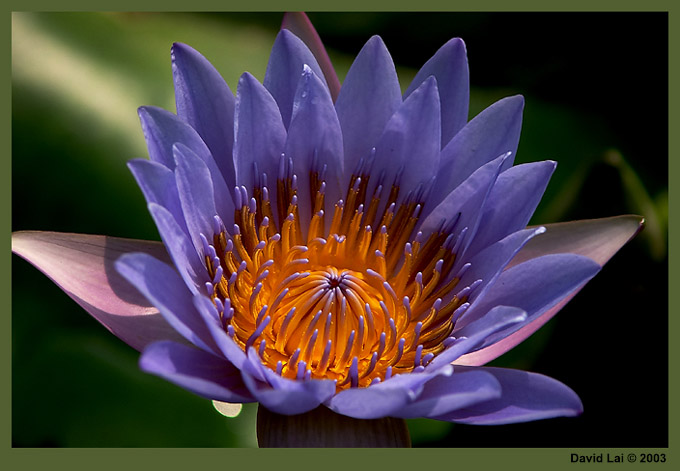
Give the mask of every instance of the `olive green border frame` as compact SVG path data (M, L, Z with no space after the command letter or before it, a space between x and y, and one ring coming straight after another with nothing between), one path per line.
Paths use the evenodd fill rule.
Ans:
M0 461L4 469L21 470L53 469L90 470L157 468L165 470L255 468L331 469L353 467L393 467L397 469L413 469L417 466L443 467L450 469L506 467L528 469L602 467L606 463L570 464L570 453L597 454L623 455L649 453L666 453L666 465L680 459L672 450L677 448L678 424L678 403L671 400L669 406L669 449L453 449L389 450L275 450L213 449L12 449L11 444L11 261L10 247L11 217L11 11L181 11L190 6L192 11L278 11L284 8L289 10L330 11L414 11L486 11L669 11L669 182L680 177L677 155L680 148L678 88L671 85L679 82L680 56L677 39L680 35L679 8L670 0L629 1L580 0L545 2L530 0L513 1L421 0L417 3L400 0L346 0L341 3L330 3L323 9L318 1L290 1L258 0L238 3L233 1L195 0L189 4L174 0L152 0L88 2L81 0L50 2L46 0L11 1L3 7L0 30L2 37L0 56L5 73L0 76L0 100L3 112L1 117L0 198L3 230L0 235L4 249L0 253L0 330L3 334L1 360L2 382L0 407L2 422L0 433ZM677 314L680 297L677 290L669 289L669 398L677 395L679 378L677 364L678 344L670 341L679 332ZM679 230L674 211L678 206L678 196L674 187L669 187L669 244L673 245ZM677 253L670 246L669 288L679 284ZM647 464L625 462L615 465L616 469L652 466ZM645 413L635 409L621 413Z

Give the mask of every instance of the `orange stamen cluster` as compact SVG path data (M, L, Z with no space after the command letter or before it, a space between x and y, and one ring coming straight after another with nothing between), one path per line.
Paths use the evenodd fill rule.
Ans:
M324 213L325 185L318 172L310 172L310 221L300 221L295 177L280 177L277 182L276 208L272 207L267 187L255 187L250 201L244 188L236 189L235 225L231 236L223 226L214 236L204 259L214 283L210 291L226 330L236 343L246 351L252 347L259 353L262 363L286 378L336 380L337 388L364 387L397 374L421 369L442 350L453 329L456 315L466 307L467 291L452 293L460 278L451 273L455 258L454 237L444 230L437 231L424 240L421 232L411 239L421 208L419 200L409 196L398 204L399 184L392 185L386 203L381 204L382 185L378 185L367 203L368 175L352 175L345 200L338 201L330 218ZM275 223L274 210L279 222Z

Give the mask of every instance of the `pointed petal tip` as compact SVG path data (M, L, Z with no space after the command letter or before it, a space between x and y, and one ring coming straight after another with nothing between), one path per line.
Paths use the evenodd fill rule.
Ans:
M438 83L436 78L434 75L430 75L408 96L404 100L405 103L408 100L413 100L416 96L420 95L424 95L431 101L436 101L436 103L432 103L428 106L435 106L439 107L441 106Z
M171 49L171 58L173 66L177 65L178 59L181 59L182 56L191 55L203 57L196 49L184 43L180 42L173 42Z
M171 46L171 55L174 55L178 51L182 50L186 45L182 43L178 42L173 42Z
M166 114L170 114L174 116L174 113L157 106L149 105L144 105L137 108L138 115L142 120L145 118L152 118L153 120L154 115Z
M277 34L277 39L280 38L287 40L289 40L292 38L297 38L297 37L293 32L286 28L282 28Z
M366 42L364 46L364 48L381 49L385 49L383 50L387 51L387 47L382 38L382 37L376 34L376 35L371 36Z
M238 85L240 86L243 84L251 84L254 82L260 83L258 79L251 74L252 73L245 71L247 72L243 72L239 78Z
M632 233L628 240L625 242L626 244L635 238L639 234L644 230L647 224L645 216L635 215L620 216L628 218L633 222L637 220L637 227Z
M195 51L197 50L187 44L182 42L173 42L171 48L171 50L180 51Z
M463 56L467 56L467 50L466 45L463 39L459 37L455 37L448 40L444 45L440 47L440 51L445 51L453 57L462 55Z
M484 110L481 112L497 107L504 107L501 109L511 110L515 112L515 113L523 111L525 104L525 100L524 96L520 94L517 94L504 97L495 102Z
M525 104L525 100L524 96L520 94L515 94L517 95L512 95L504 98L499 101L504 101L513 105L517 108L518 111L523 111Z
M445 45L449 45L449 44L457 47L461 47L465 48L466 46L465 41L460 37L454 37L449 40Z
M437 88L437 81L435 76L433 75L431 75L424 81L422 86L426 84L427 84L428 88L433 87Z

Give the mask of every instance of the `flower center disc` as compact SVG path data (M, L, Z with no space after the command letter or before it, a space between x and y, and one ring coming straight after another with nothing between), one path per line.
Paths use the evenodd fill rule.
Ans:
M379 197L374 196L366 213L363 204L367 180L353 176L346 200L336 203L329 230L324 231L323 184L318 178L312 178L312 213L306 235L301 229L296 193L290 179L278 180L278 232L266 188L256 188L249 202L244 188L236 190L237 206L233 236L223 229L213 237L213 245L205 244L206 264L214 282L211 295L228 333L244 351L254 348L263 363L283 377L302 380L311 378L336 380L336 388L363 387L401 373L421 369L444 348L444 341L453 329L457 309L465 303L466 293L452 293L460 277L450 274L455 258L454 237L442 232L431 234L424 244L420 233L408 243L421 207L413 201L406 201L394 212L399 187L394 186L382 215L378 217ZM374 235L371 223L381 228ZM280 201L291 201L287 207Z

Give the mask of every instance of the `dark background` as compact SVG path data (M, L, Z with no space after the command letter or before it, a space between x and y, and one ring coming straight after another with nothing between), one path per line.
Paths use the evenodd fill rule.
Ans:
M462 36L467 45L472 90L471 117L499 98L518 93L526 97L523 132L516 161L558 160L559 166L532 223L540 223L632 213L645 215L648 228L620 251L561 313L530 339L492 364L540 372L566 383L580 395L586 409L583 416L495 427L453 425L423 419L408 421L415 447L664 447L668 445L668 279L667 275L668 55L668 19L665 13L315 13L309 14L343 78L351 59L371 35L379 33L389 48L405 86L418 68L450 37ZM55 77L52 88L50 70L28 72L20 65L30 62L15 45L38 32L48 39L35 47L53 44L103 71L114 70L127 80L113 83L124 88L131 82L130 95L172 110L169 47L177 39L200 49L222 72L234 92L239 72L249 70L262 80L268 52L281 20L280 14L106 14L42 14L14 27L12 122L13 230L35 229L104 234L145 239L159 239L142 198L123 162L143 155L141 132L129 136L112 126L107 113L91 114ZM41 274L17 257L13 257L12 378L13 446L254 446L254 406L247 407L237 419L225 419L214 412L209 402L137 370L137 354L106 331ZM106 99L109 89L82 90L85 102ZM260 70L248 69L250 60L259 64Z

